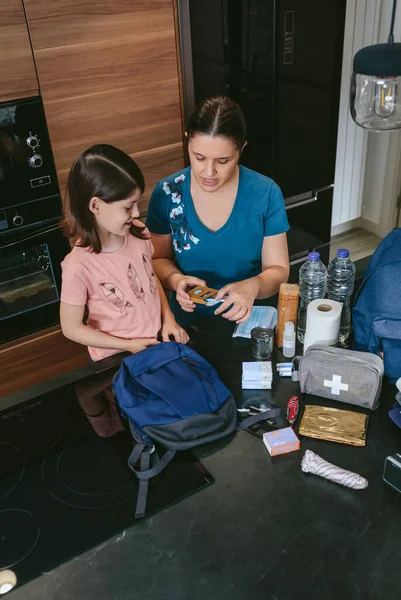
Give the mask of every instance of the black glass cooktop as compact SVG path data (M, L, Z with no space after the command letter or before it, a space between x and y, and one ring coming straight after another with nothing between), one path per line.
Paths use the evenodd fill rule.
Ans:
M0 571L10 568L15 574L19 586L96 545L134 524L137 487L136 479L126 464L133 444L129 431L122 431L109 438L98 437L82 410L75 396L75 386L71 384L18 404L0 412ZM191 453L177 453L176 457L163 473L150 484L148 500L147 516L212 483L213 479Z

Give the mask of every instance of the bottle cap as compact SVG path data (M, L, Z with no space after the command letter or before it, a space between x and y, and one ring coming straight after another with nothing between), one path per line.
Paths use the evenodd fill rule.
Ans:
M337 250L337 257L341 258L345 258L349 257L349 253L348 249L342 249L344 248Z
M320 259L320 253L318 252L310 252L308 256L309 260L312 261L319 261Z
M287 322L285 322L284 327L284 333L286 333L290 334L294 332L294 323L291 321Z

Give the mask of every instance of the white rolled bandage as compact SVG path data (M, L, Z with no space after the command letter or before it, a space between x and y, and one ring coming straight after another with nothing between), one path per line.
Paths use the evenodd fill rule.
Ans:
M368 481L358 474L341 468L328 462L310 450L306 450L301 465L302 472L311 473L322 477L341 485L354 489L365 489L368 485Z

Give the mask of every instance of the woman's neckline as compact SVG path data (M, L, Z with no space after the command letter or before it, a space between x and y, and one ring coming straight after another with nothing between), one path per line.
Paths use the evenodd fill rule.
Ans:
M242 184L243 174L243 169L242 165L238 164L239 173L238 174L238 184L235 199L230 213L227 219L223 225L219 228L217 230L213 230L207 227L200 219L197 213L192 196L191 192L191 188L192 168L189 168L189 176L186 180L189 200L189 207L193 214L199 226L206 231L209 235L219 235L228 227L232 220L237 209L240 190Z

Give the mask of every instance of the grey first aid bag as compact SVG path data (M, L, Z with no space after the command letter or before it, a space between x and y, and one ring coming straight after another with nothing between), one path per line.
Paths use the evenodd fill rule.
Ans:
M379 403L384 370L382 360L375 354L355 351L317 344L308 347L303 357L296 357L293 362L293 379L299 380L301 392L371 409L376 409Z

